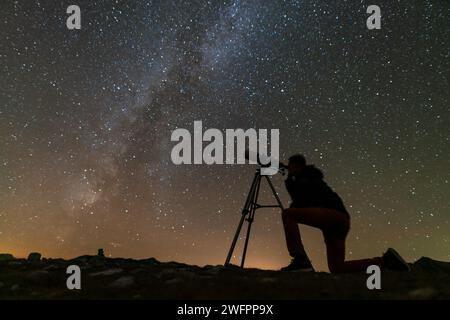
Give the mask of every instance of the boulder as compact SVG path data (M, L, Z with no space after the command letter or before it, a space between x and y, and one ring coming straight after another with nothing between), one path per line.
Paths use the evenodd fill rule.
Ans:
M41 259L41 254L37 252L34 252L30 253L27 259L30 262L39 262Z
M421 288L413 290L409 292L409 296L410 298L424 300L429 299L433 299L438 296L439 292L435 289L431 287L423 287L425 288Z
M139 262L144 264L147 265L158 265L162 263L157 260L158 259L152 258L147 258L149 259L145 259L139 260Z
M18 291L19 289L20 291L20 285L16 284L15 284L13 285L12 285L10 290L14 292Z
M31 284L33 285L42 286L46 286L48 285L53 281L49 272L44 270L37 270L39 271L34 271L27 275L26 277L26 281Z
M24 265L24 262L19 260L13 260L8 262L8 266L16 267L20 267L20 266Z
M124 276L117 279L113 282L110 285L111 288L115 288L120 289L127 288L133 286L135 283L134 277L130 276Z
M219 265L217 266L205 266L203 270L204 270L203 272L208 274L211 275L217 275L225 270L226 267Z
M0 253L0 261L10 261L15 259L13 255L11 254L2 253L1 255Z
M59 266L55 264L51 264L47 266L43 269L47 271L52 271L59 270L64 268L63 266Z
M115 275L123 272L125 270L118 268L112 268L114 269L110 269L94 273L90 274L89 276L93 277L100 276L106 276Z
M412 265L412 270L421 272L419 271L430 273L445 273L450 274L450 263L441 261L434 260L426 257L422 257Z

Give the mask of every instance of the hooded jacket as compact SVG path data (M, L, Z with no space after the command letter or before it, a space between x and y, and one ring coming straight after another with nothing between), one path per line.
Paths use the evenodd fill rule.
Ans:
M323 179L324 177L322 172L313 165L307 165L297 176L289 175L285 182L287 190L291 197L292 201L291 208L317 207L321 207L335 209L348 215L348 213L339 195L332 190Z

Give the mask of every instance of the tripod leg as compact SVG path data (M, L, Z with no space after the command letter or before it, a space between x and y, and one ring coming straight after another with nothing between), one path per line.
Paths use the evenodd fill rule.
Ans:
M247 250L250 237L251 227L254 220L254 217L257 206L257 202L259 194L260 187L261 181L261 177L259 174L253 201L251 203L251 207L248 219L247 218L248 224L247 232L246 236L241 263L241 268L245 267L244 266Z
M237 240L241 231L242 226L245 219L246 215L242 214L241 218L239 223L234 237L230 248L224 265L226 266L229 265L230 261L232 257L233 252L235 248Z
M250 211L254 198L255 192L259 179L260 181L258 172L256 172L249 192L246 201L244 207L242 211L242 215L235 234L230 248L225 262L225 266L229 264L239 236L244 221L246 217Z
M284 208L278 195L272 183L272 182L268 176L265 176L271 189L273 194L276 199L277 202L281 209L282 210L284 210Z

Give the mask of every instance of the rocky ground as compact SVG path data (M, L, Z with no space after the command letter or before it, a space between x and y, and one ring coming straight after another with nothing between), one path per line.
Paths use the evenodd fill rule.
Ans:
M171 262L162 263L153 258L140 260L113 258L105 258L101 256L82 256L71 260L53 259L41 259L39 254L33 254L27 259L18 259L4 253L0 257L0 299L450 299L450 263L435 261L428 258L422 258L411 265L412 271L408 273L382 272L381 290L368 290L366 286L367 274L353 274L333 275L326 273L305 273L272 271L253 269L241 269L237 267L210 266L200 267ZM81 270L81 290L68 290L66 286L67 275L66 270L69 265L78 265Z

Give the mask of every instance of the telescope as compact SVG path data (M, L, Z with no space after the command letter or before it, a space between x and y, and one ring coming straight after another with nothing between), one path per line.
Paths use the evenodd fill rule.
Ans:
M229 250L224 265L228 266L231 262L236 244L239 238L244 221L248 222L243 251L240 265L242 269L244 266L245 260L249 242L251 229L252 224L255 218L256 209L267 208L278 208L282 210L284 209L278 194L275 189L269 176L278 173L284 175L287 168L287 166L277 160L279 159L272 159L268 156L262 155L247 149L245 152L245 157L249 162L251 164L258 164L260 168L257 168L248 194L244 206L242 210L241 217ZM263 205L259 203L260 187L263 180L266 181L272 194L276 201L276 203L271 205ZM266 173L262 171L266 169Z
M245 152L245 158L247 161L248 159L250 164L258 164L260 167L265 169L267 174L269 170L273 172L272 174L269 173L268 175L277 174L275 173L280 173L284 176L288 167L288 166L278 160L278 159L270 157L266 155L261 154L248 149L246 149ZM273 164L278 164L274 166Z

